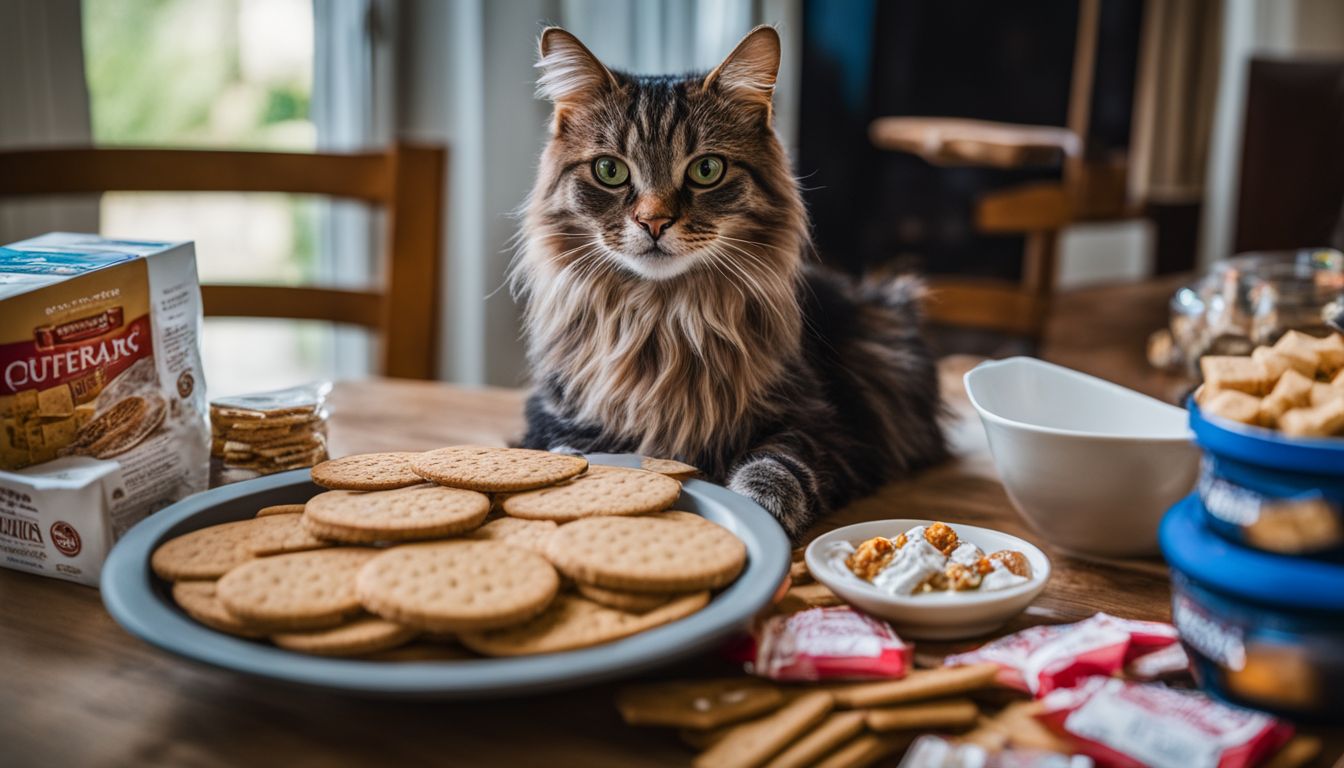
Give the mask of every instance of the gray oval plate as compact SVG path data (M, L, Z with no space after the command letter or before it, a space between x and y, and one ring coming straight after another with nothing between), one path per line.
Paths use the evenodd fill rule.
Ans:
M733 531L746 545L749 561L739 578L700 611L687 618L612 643L569 652L526 657L453 661L387 662L312 657L220 633L192 621L170 598L170 585L154 576L149 565L151 553L165 540L202 527L249 517L264 505L302 502L323 489L311 483L308 470L298 470L233 484L192 496L155 514L133 527L112 550L101 573L102 598L111 616L129 632L158 647L184 657L238 672L307 686L381 696L417 698L466 698L530 693L576 686L629 675L691 655L742 629L768 603L789 569L790 544L780 525L759 505L722 487L698 480L685 481L677 508L694 512ZM592 463L637 466L637 456L592 455Z

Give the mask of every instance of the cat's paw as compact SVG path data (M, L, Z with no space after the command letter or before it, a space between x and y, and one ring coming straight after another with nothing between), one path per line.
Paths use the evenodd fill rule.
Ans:
M798 478L780 461L767 456L747 460L733 470L728 481L729 489L754 500L772 514L783 526L791 538L799 536L811 521L811 503Z

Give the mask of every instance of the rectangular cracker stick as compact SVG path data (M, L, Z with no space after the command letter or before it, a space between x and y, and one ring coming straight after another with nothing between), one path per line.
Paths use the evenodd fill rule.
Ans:
M838 706L845 708L854 708L919 701L968 692L991 685L996 677L999 667L992 662L962 666L914 671L900 680L856 684L835 689L832 693Z
M694 768L754 768L761 765L826 716L834 705L831 695L822 690L803 695L770 715L735 727L693 761Z
M1200 359L1200 367L1206 386L1211 385L1216 389L1225 390L1235 390L1258 396L1269 389L1271 382L1264 367L1250 357L1206 355Z
M1266 424L1274 424L1281 415L1289 409L1310 404L1314 381L1295 370L1290 369L1281 376L1271 392L1260 403L1260 422Z
M1270 347L1258 347L1251 352L1251 359L1260 364L1264 369L1270 381L1276 381L1285 373L1291 369L1302 373L1301 368L1313 368L1309 364L1304 366L1302 360L1281 353Z
M1310 408L1299 408L1288 411L1280 418L1278 426L1282 432L1291 436L1320 437L1335 435L1344 430L1344 398L1336 398L1322 405Z
M747 677L661 682L627 687L617 691L616 705L626 723L630 725L668 726L704 730L747 720L777 709L784 703L785 697L779 688L767 682Z
M1202 406L1205 413L1214 415L1229 420L1251 425L1259 425L1261 421L1262 400L1259 398L1237 390L1228 389L1219 393L1206 404Z
M767 764L765 768L802 768L811 765L827 753L860 733L864 729L865 712L857 710L833 713L809 733L788 747Z
M1314 382L1310 388L1308 402L1300 404L1300 406L1308 406L1315 407L1323 405L1335 399L1344 398L1344 387L1337 386L1318 382Z
M880 732L885 731L908 730L970 726L976 722L979 712L975 703L968 699L953 699L949 700L869 710L865 721L871 730Z
M1069 742L1056 735L1034 717L1042 709L1037 701L1011 703L982 726L1002 734L1008 745L1015 748L1038 749L1067 754L1073 752Z
M880 734L866 733L857 737L816 764L816 768L864 768L875 763L885 757L908 747L917 735L906 733L892 733Z
M1320 363L1320 354L1317 348L1319 341L1316 337L1294 330L1288 330L1273 346L1273 350L1278 353L1294 359L1294 366L1305 375L1314 378Z
M1316 341L1315 348L1317 355L1317 360L1320 371L1328 376L1333 376L1338 371L1344 368L1344 337L1337 333L1332 333L1327 336Z

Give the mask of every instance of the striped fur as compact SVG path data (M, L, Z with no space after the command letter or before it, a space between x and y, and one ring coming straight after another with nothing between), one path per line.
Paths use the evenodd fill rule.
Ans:
M905 279L857 283L812 264L808 221L785 155L771 127L769 96L778 63L778 35L766 26L753 31L709 76L641 77L608 70L568 33L552 28L542 34L541 91L556 103L551 133L526 210L511 281L525 308L528 353L537 386L528 403L525 446L583 451L629 451L684 460L766 506L794 536L823 514L886 480L944 457L935 366L918 332L918 284ZM725 159L727 171L713 186L697 187L688 180L688 166L709 154ZM603 156L618 158L629 168L629 181L615 188L602 185L593 166ZM635 220L648 212L671 221L656 238Z

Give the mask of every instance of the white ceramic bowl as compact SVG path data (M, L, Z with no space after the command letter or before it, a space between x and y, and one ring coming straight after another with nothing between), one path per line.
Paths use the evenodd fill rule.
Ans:
M1043 589L1050 576L1050 561L1039 548L1020 538L990 529L953 523L949 523L961 539L974 543L987 553L1007 549L1022 552L1032 567L1032 578L1026 583L999 590L927 593L909 596L892 596L844 569L837 571L825 559L830 543L846 541L856 546L875 536L894 537L916 526L933 524L931 520L895 519L868 522L845 526L818 537L806 548L805 557L809 572L834 593L858 609L889 621L899 634L906 638L940 640L968 638L983 635L1001 626L1025 608Z
M1158 525L1164 513L1191 490L1197 479L1200 453L1192 440L1185 411L1115 384L1037 359L1018 357L980 364L964 376L966 391L985 428L991 452L1010 499L1027 521L1051 544L1079 554L1108 557L1156 554Z

